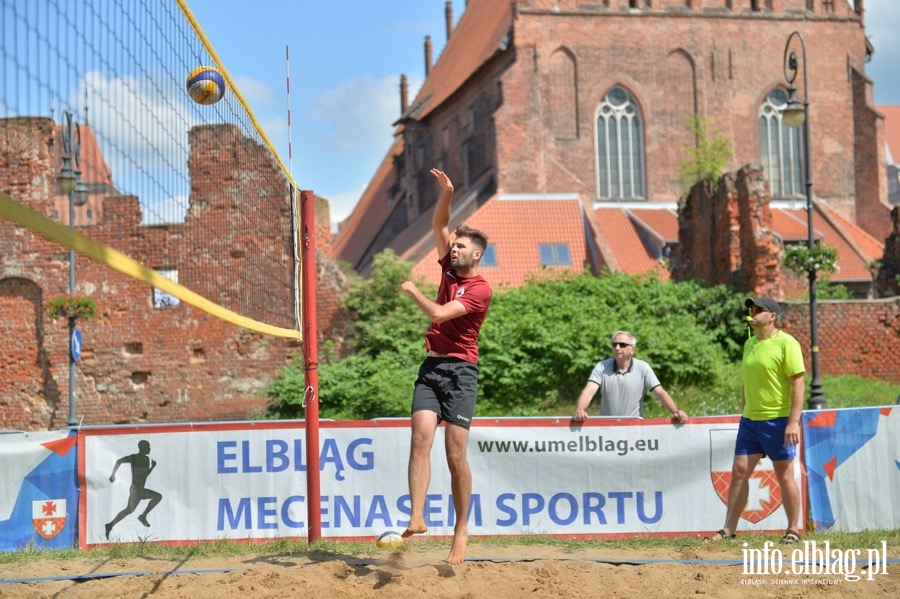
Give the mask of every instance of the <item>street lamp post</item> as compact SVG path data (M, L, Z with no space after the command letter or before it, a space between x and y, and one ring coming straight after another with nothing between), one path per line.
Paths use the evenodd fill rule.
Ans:
M57 188L59 192L68 196L69 212L69 227L74 230L75 206L80 206L86 203L88 198L88 189L81 180L80 161L80 128L75 124L75 133L77 137L73 137L73 115L67 111L63 111L64 123L62 127L63 155L63 167L56 177ZM68 426L77 426L75 391L76 360L73 343L75 336L77 316L68 313L68 339L69 361L68 395L69 407ZM69 248L69 297L75 297L75 249ZM76 166L73 170L73 159Z
M803 147L804 175L806 190L806 203L808 227L807 249L812 251L814 244L813 212L812 181L809 111L809 97L807 75L807 63L805 43L803 36L799 31L794 31L788 38L785 48L783 61L785 78L788 84L788 102L782 113L784 122L789 127L796 128L802 126L804 130ZM808 409L823 409L826 404L819 372L817 317L816 270L813 264L809 264L808 269L809 293L811 374L812 378L808 403ZM798 73L798 58L796 52L791 49L791 42L795 36L800 42L803 77L803 105L798 101L796 88L794 84Z

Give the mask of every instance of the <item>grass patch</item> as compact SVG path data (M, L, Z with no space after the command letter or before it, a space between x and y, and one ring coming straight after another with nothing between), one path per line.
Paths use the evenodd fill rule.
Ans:
M684 410L689 416L711 416L739 414L741 410L741 399L742 377L739 363L723 366L719 376L720 382L712 388L672 388L663 383L680 409ZM892 405L897 403L900 393L900 385L880 380L846 375L842 376L822 376L822 384L827 408L853 408ZM645 402L645 418L668 418L669 414L652 394L647 394ZM574 414L575 401L558 411L553 415ZM809 397L811 378L807 376L806 383L805 398ZM589 410L597 410L594 401Z
M108 548L85 550L74 549L51 551L28 549L20 552L0 554L0 565L17 564L39 561L65 561L78 558L100 563L113 559L152 558L157 560L180 561L201 557L233 558L238 559L262 555L304 557L313 561L325 561L347 556L376 556L389 554L393 549L377 549L373 543L355 542L320 541L312 544L301 538L292 538L254 543L224 540L187 546L156 545L147 543L116 544ZM614 556L623 550L641 551L652 550L684 550L708 546L701 538L689 535L671 538L642 536L627 539L593 540L578 540L550 537L543 535L525 535L516 537L502 536L469 539L470 555L476 555L491 547L542 546L551 547L572 553L589 553L596 557ZM881 549L883 540L888 545L890 557L897 558L897 548L900 544L900 530L874 530L854 533L837 531L812 532L803 539L817 542L820 548L827 539L832 549ZM736 557L740 556L744 542L751 548L761 548L766 541L777 541L781 534L740 532L737 539L719 542L716 546L734 549ZM450 541L424 539L407 544L411 551L438 549L449 549ZM797 548L787 545L783 550Z
M885 381L848 375L836 377L826 376L822 377L823 392L828 403L828 407L838 408L891 405L900 402L900 384L893 384ZM809 387L809 380L807 380L807 391Z
M731 415L740 414L742 381L740 364L729 364L721 367L718 384L711 387L672 387L662 382L680 409L692 417ZM847 408L881 406L896 404L900 398L900 385L876 379L868 379L857 376L822 376L823 393L827 402L826 408ZM645 396L644 418L669 418L669 414L651 392ZM548 416L570 416L574 414L576 398L550 405L538 415ZM599 393L587 411L591 414L597 414ZM809 397L811 378L807 376L805 398Z

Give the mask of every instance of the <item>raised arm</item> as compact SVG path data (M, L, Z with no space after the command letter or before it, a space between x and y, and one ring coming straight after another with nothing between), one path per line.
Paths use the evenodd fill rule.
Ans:
M449 224L451 209L451 202L454 191L454 187L448 176L443 172L437 169L432 169L431 172L436 178L442 189L439 199L434 209L432 222L433 226L435 241L435 245L439 259L446 255L449 251L450 247L450 239Z

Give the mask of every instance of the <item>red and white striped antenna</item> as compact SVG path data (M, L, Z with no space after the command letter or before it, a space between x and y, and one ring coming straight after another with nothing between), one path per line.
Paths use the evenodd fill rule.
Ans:
M289 173L293 179L292 154L292 136L291 111L290 88L290 74L289 51L289 47L286 43L285 49L286 63L286 82L287 104L288 145L288 159Z

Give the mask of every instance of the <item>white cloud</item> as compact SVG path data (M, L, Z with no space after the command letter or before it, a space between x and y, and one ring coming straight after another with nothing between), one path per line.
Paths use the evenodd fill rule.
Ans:
M79 84L70 94L69 105L78 106L84 103L91 109L89 121L98 139L119 191L137 194L143 203L159 200L187 191L188 129L200 121L191 112L186 102L173 101L163 82L129 76L109 78L97 71L89 71L80 79Z
M329 201L331 221L333 225L340 222L349 216L365 190L366 184L351 190L339 193L325 198Z
M369 151L373 146L383 148L386 140L390 139L392 129L391 124L400 114L399 78L388 78L376 79L367 74L361 78L346 81L334 88L325 91L319 96L317 104L311 111L311 117L327 124L333 133L332 142L335 148L342 154L351 155Z
M900 63L900 36L895 32L900 24L900 3L896 0L868 0L865 5L866 11L865 15L866 33L875 48L873 59L867 66L867 74L873 79L877 104L900 105L900 80L896 76L896 65Z
M327 154L328 168L333 171L340 165L353 175L348 177L345 172L324 179L321 194L330 201L332 222L339 222L349 216L391 144L395 128L393 124L400 116L399 74L379 79L368 75L346 81L320 94L314 107L309 110L309 118L325 129L314 136L318 139L317 150ZM421 78L410 78L409 84L410 90L409 99L410 103L422 82Z
M259 104L277 104L282 100L276 91L266 84L253 77L245 75L238 75L233 79L241 94L250 105Z
M179 196L169 198L165 200L148 204L142 205L142 225L179 224L183 224L189 205L189 198L186 196Z

